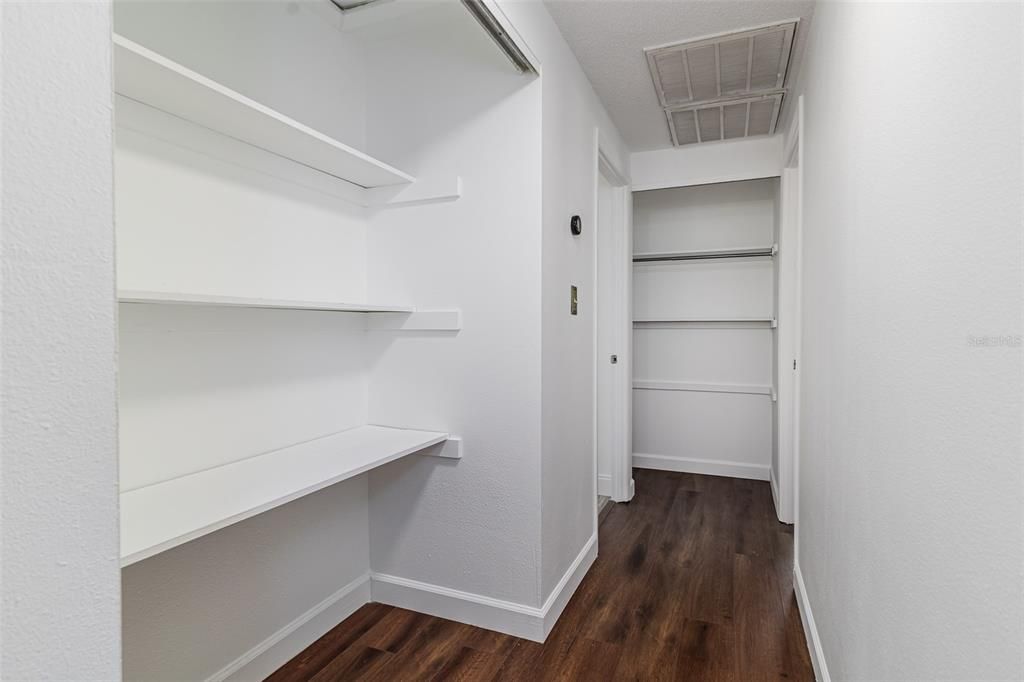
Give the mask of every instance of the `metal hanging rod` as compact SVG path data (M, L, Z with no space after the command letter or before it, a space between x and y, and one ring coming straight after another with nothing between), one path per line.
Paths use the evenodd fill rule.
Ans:
M778 250L777 244L767 247L732 249L722 249L699 251L645 253L633 255L633 263L671 261L704 260L755 257L772 257L776 255Z

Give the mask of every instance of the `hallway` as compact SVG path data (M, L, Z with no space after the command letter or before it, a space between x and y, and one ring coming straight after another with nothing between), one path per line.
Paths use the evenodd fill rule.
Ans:
M635 470L636 495L630 504L609 504L602 513L599 556L544 645L413 612L377 604L367 604L270 677L275 682L302 680L604 680L812 680L813 676L792 588L792 528L776 521L768 482L639 469Z

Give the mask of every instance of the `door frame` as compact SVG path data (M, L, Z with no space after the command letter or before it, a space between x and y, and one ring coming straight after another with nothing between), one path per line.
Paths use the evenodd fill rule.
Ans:
M803 97L799 96L796 109L785 136L780 187L780 210L782 241L780 248L780 275L791 283L784 309L780 307L779 329L785 325L788 341L785 347L780 347L778 355L780 384L778 395L779 428L785 426L785 433L781 433L779 453L779 481L773 481L778 487L777 512L780 522L797 524L799 505L800 388L802 322L803 181L803 145L804 110ZM794 528L794 550L798 544L798 532ZM788 380L782 381L783 373L788 374Z
M594 324L594 376L593 409L595 490L597 484L599 439L602 435L598 428L598 391L608 391L618 399L613 412L617 417L609 437L610 465L610 488L606 491L613 502L627 502L632 499L634 490L632 472L632 194L628 178L617 166L601 143L599 131L595 130L594 214L596 231L602 221L598 207L601 178L611 187L613 194L612 223L618 237L613 243L614 259L619 264L614 273L600 272L601 235L596 236L594 252L594 292L598 291L598 277L614 277L620 285L613 288L613 296L597 296ZM618 362L612 366L609 358L598 356L598 349L602 334L608 334L607 345L617 349ZM602 319L613 319L618 321L606 332L598 322Z

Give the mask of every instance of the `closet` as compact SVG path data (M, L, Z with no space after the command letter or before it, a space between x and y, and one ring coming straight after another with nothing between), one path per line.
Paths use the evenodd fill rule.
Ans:
M371 534L377 566L401 573L444 544L450 530L442 504L458 498L463 436L473 433L474 406L464 387L489 364L485 350L504 324L523 325L514 313L494 309L488 297L523 288L515 276L497 278L489 292L472 291L469 284L491 276L493 250L513 259L532 247L505 229L504 220L525 221L517 210L480 230L492 197L479 191L463 197L462 176L477 173L477 151L485 142L502 155L488 128L472 124L531 80L483 30L475 14L459 3L387 3L347 13L327 2L125 2L115 3L116 201L120 363L120 471L125 679L223 679L238 674L260 677L370 598ZM512 162L494 184L514 192L524 169ZM526 137L511 122L510 140Z
M634 192L633 263L633 465L639 467L768 480L775 444L777 291L778 178L770 178Z

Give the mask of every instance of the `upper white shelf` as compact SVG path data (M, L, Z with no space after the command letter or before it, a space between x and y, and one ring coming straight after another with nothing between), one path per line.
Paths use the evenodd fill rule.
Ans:
M121 290L118 295L119 303L136 303L213 306L220 307L240 307L350 312L411 313L414 309L409 306L297 300L270 299L184 293L130 290Z
M185 476L123 492L120 496L121 524L121 562L123 566L131 564L281 505L425 448L448 441L448 434L377 426L361 426L307 442ZM459 457L458 452L451 454L440 451L439 456Z
M391 166L369 156L164 57L130 40L114 34L115 89L120 95L137 101L365 188L381 187L411 183L415 178Z
M701 260L759 257L774 257L777 253L777 245L758 247L688 251L638 253L633 255L633 263L639 263L674 261Z

